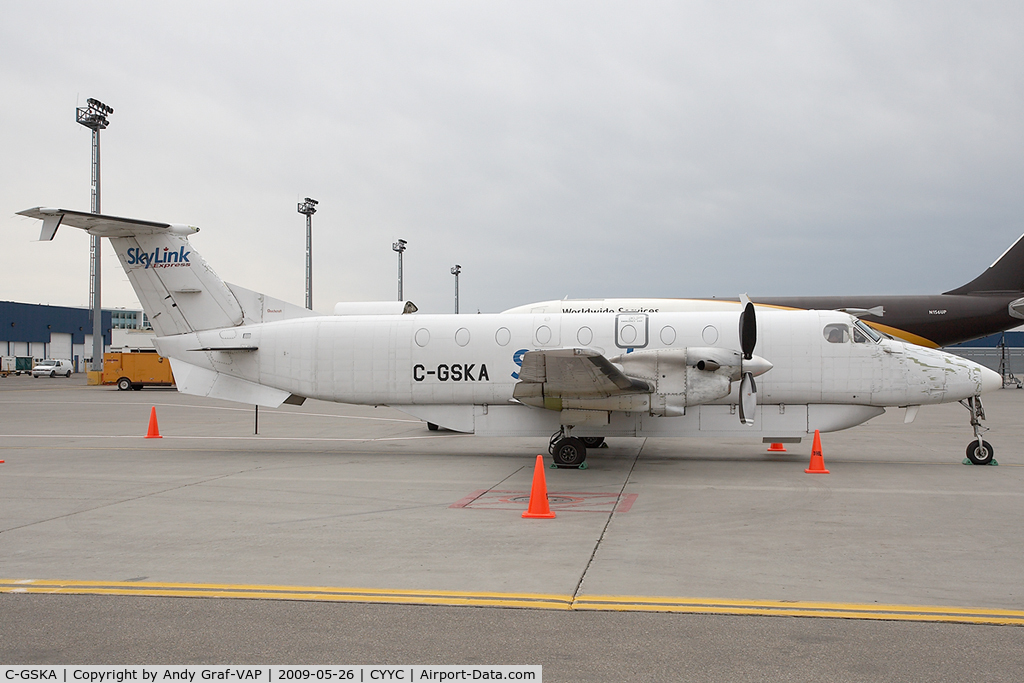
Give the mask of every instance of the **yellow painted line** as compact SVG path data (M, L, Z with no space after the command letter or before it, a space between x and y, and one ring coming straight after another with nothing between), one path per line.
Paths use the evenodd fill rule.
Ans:
M846 618L896 620L970 622L1024 625L1024 611L993 608L975 608L911 605L866 604L804 601L712 600L700 598L646 597L640 596L584 596L574 600L573 609L578 610L661 611L695 613L751 614L806 616L828 616Z
M136 582L36 580L31 579L0 579L0 593L225 598L362 603L525 608L551 610L658 612L702 614L819 617L847 619L962 623L1024 626L1024 610L946 606L865 604L810 601L794 601L591 595L574 598L568 595L536 593L508 593L299 586Z
M487 593L450 591L404 590L360 588L312 587L257 585L88 581L14 580L0 579L0 593L88 594L175 597L234 597L238 598L415 604L501 606L531 607L549 609L571 609L571 596L528 593Z

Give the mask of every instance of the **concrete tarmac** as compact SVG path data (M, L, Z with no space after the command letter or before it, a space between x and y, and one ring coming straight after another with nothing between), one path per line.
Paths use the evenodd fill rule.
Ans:
M425 424L393 410L315 402L260 411L256 437L253 408L154 389L135 392L84 386L84 379L9 377L0 380L0 521L0 595L0 661L7 663L161 662L542 663L548 680L664 680L672 670L705 680L811 680L907 680L909 670L959 680L1015 680L1024 666L1024 628L994 624L1024 624L1022 391L1005 390L985 398L998 468L961 465L970 435L967 411L957 404L924 408L909 426L898 409L852 430L822 436L828 475L805 475L811 444L790 445L785 455L766 454L764 444L742 439L609 439L609 448L590 450L587 470L545 470L557 520L523 520L536 454L546 452L546 439L486 439L426 430ZM143 440L152 406L156 406L162 439ZM250 595L264 600L209 600L214 595ZM805 614L845 616L853 620L799 618ZM415 606L314 601L404 602Z

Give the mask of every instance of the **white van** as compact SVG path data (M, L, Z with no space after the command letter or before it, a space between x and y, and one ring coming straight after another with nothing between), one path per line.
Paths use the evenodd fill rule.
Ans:
M32 369L32 377L37 378L44 376L54 377L58 376L71 377L72 373L72 365L70 360L64 359L46 359L38 362Z

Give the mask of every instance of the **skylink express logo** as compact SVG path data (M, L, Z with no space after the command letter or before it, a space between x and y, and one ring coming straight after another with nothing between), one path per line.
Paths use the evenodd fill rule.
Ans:
M162 250L158 248L149 254L138 248L130 248L127 252L127 264L132 265L144 264L144 268L191 267L188 256L192 253L183 246L177 251L173 251L165 246Z

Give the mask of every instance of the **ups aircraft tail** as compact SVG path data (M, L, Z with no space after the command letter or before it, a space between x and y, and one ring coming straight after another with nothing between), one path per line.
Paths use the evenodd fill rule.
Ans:
M1024 293L1024 234L1001 255L986 271L970 282L956 289L943 293L949 295L999 295L1019 293Z
M61 209L39 207L19 212L20 215L43 220L40 241L52 240L61 224L82 229L93 235L109 239L157 335L166 336L275 320L316 315L311 311L222 281L186 238L199 231L198 227L179 224L162 223Z

